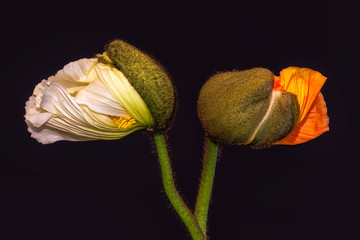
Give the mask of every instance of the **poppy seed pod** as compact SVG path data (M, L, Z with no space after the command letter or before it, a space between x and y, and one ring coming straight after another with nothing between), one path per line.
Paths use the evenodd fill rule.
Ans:
M274 76L272 72L263 68L255 68L249 70L218 73L210 78L201 89L198 101L198 114L204 129L208 136L215 141L230 144L248 145L257 148L267 147L271 145L275 142L287 136L294 128L297 123L299 115L299 106L296 95L285 91L273 91L274 80Z
M154 122L152 130L156 132L162 132L167 130L173 124L176 107L176 90L168 74L161 64L152 57L122 40L114 40L105 46L105 52L101 55L97 56L100 61L114 66L121 71L143 99L149 109Z

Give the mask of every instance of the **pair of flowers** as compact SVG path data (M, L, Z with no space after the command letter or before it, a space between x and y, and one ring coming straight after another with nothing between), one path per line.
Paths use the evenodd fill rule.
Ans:
M211 196L219 143L247 145L258 149L276 144L294 145L311 140L329 129L326 104L320 90L327 79L318 72L305 68L290 67L281 71L279 78L265 68L256 68L244 71L235 71L219 73L213 76L205 83L200 92L198 102L198 113L207 137L203 165L198 194L194 211L188 208L175 186L169 157L167 152L166 141L163 135L171 126L174 120L176 105L176 90L168 74L157 61L124 41L114 40L105 47L105 52L90 59L82 59L68 64L54 76L52 76L38 84L26 104L25 120L32 137L43 144L47 144L62 140L75 141L83 141L101 139L108 140L121 138L137 130L153 131L163 180L164 189L173 207L184 223L193 239L206 239L208 210Z
M44 80L35 87L33 94L27 102L25 119L32 137L44 144L52 143L60 140L83 141L101 139L108 140L121 138L135 131L144 129L158 133L164 132L172 126L176 107L176 90L168 74L157 61L124 41L114 40L105 47L105 52L95 58L79 60L68 64L54 76ZM271 71L263 68L256 68L249 70L218 73L210 78L204 85L199 96L198 107L199 117L208 136L215 141L231 144L242 144L257 147L264 147L276 144L299 144L310 140L327 131L329 121L325 102L320 90L327 79L318 72L307 68L290 67L281 71L279 77L273 75Z

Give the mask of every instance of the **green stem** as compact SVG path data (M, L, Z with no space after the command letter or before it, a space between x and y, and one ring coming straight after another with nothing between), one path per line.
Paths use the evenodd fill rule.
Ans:
M211 195L212 191L216 165L218 150L218 144L210 139L208 137L205 142L204 153L203 167L201 176L199 189L197 198L196 203L194 215L199 224L203 232L206 236L207 220L208 212Z
M193 240L204 240L205 237L191 211L187 206L180 195L175 186L173 174L170 161L168 154L166 142L164 135L160 134L154 134L155 143L157 148L163 183L164 189L170 202L177 213L184 223L188 230Z

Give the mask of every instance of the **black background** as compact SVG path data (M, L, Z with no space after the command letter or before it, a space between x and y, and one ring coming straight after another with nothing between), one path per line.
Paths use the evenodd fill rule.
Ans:
M357 195L359 188L359 168L357 150L357 110L358 58L353 58L356 54L357 22L355 18L357 5L308 1L295 2L217 1L199 3L189 2L90 1L84 2L69 1L25 2L14 1L4 3L1 16L2 48L2 131L2 155L0 169L0 239L189 239L184 227L171 209L162 188L156 154L149 134L138 132L117 141L61 142L43 146L31 138L24 121L24 106L36 83L54 74L69 62L82 58L89 58L103 51L103 45L115 38L123 39L156 57L170 73L178 90L179 104L175 124L168 134L173 166L178 186L190 207L194 206L200 173L204 135L196 112L196 99L203 83L216 72L260 66L270 69L277 75L281 69L291 66L308 67L318 71L329 78L321 91L326 99L331 131L305 144L294 146L277 146L262 150L254 150L240 146L222 146L215 181L214 193L209 214L209 235L211 239L360 239L359 229L360 201Z

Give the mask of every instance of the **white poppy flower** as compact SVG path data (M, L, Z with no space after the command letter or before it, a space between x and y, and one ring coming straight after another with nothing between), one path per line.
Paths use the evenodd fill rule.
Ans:
M172 125L176 108L176 90L169 76L161 64L152 57L129 44L120 40L114 40L105 46L105 53L96 55L97 58L82 59L68 64L54 76L40 82L35 88L25 107L26 112L25 119L32 137L44 144L52 143L60 140L77 141L82 141L102 139L107 140L118 139L138 130L145 129L159 133L167 131Z
M40 82L35 88L33 94L26 103L26 110L25 119L32 137L41 143L46 144L52 143L60 140L81 141L101 139L108 140L121 138L137 130L144 129L152 129L154 122L149 110L142 98L130 83L123 73L114 67L101 63L96 58L90 59L82 59L68 64L54 76Z

